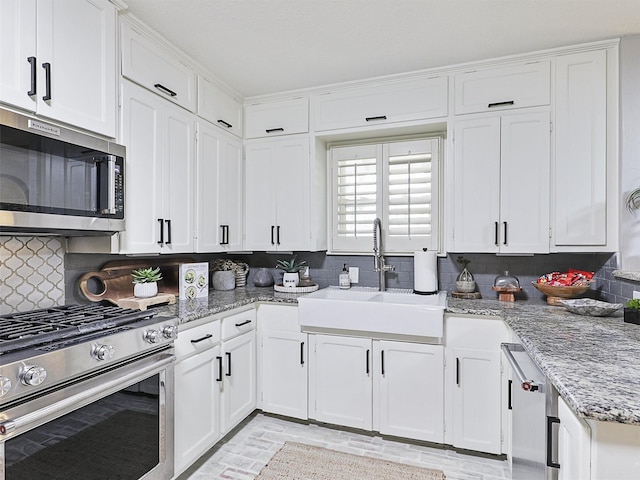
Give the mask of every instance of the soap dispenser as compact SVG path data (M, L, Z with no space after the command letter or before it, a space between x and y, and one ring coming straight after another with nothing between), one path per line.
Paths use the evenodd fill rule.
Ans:
M339 287L342 289L349 289L351 285L350 284L350 279L348 270L346 264L343 264L343 269L339 276Z

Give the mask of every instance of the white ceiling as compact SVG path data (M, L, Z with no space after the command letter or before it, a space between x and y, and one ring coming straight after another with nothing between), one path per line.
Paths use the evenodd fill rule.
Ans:
M124 0L132 13L211 71L220 79L245 96L253 96L448 65L626 35L640 33L640 0L282 0Z

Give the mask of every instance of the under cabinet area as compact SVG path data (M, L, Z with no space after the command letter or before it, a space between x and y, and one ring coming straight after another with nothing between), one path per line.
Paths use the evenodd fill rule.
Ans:
M117 86L116 65L116 7L107 0L83 0L72 2L61 0L3 0L0 4L0 44L2 48L2 67L0 71L0 101L37 114L110 137L116 137Z

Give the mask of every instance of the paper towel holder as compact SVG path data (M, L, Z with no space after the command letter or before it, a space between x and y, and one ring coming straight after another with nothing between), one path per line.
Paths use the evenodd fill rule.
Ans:
M438 290L437 289L432 291L424 291L416 290L414 287L413 292L414 294L423 295L434 295L438 294ZM437 266L436 269L435 276L436 274L435 284L437 287ZM429 248L423 247L422 250L423 252L427 252ZM415 269L415 264L414 267ZM414 274L415 276L415 271Z

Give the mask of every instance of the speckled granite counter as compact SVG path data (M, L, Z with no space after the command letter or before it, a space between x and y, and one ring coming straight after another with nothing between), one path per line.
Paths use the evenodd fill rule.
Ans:
M580 416L589 419L640 425L640 325L627 324L623 322L622 313L609 317L589 317L572 314L561 307L553 307L534 301L507 303L494 300L464 300L449 298L446 313L501 317L516 334L528 353L536 362L571 408ZM256 302L296 303L300 295L275 292L272 288L260 288L248 286L229 291L212 291L207 299L188 301L180 301L175 305L162 307L162 312L178 316L181 324Z

